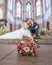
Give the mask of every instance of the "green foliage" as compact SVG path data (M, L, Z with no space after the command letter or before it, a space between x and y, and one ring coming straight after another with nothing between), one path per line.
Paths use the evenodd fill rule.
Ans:
M0 35L2 35L9 32L9 30L6 26L2 26L0 29Z
M23 35L22 38L29 38L27 36Z
M40 48L40 45L37 45L37 48Z
M41 35L44 35L49 34L49 30L45 28L43 28L40 32Z

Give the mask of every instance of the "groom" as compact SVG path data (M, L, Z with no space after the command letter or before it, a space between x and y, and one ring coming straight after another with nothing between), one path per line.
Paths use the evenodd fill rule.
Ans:
M36 34L36 38L40 38L38 28L38 24L37 23L32 20L34 19L29 19L28 18L27 23L29 26L28 28L31 33L35 33Z

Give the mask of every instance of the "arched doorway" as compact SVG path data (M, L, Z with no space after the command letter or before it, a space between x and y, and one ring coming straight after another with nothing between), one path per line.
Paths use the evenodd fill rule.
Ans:
M10 32L12 32L12 24L10 22Z

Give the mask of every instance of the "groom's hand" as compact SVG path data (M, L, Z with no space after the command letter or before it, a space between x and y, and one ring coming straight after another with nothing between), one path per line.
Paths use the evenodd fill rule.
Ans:
M36 26L35 29L38 29L38 26Z

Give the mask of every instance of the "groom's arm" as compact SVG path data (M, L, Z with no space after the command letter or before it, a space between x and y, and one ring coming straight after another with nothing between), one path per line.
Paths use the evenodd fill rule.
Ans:
M37 29L38 29L38 25L37 22L34 22L34 28Z

